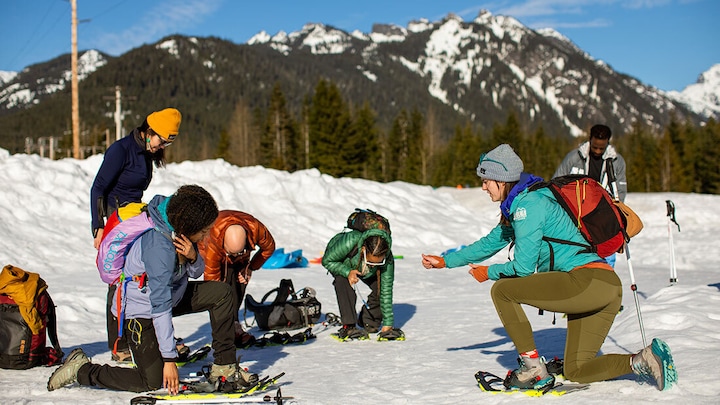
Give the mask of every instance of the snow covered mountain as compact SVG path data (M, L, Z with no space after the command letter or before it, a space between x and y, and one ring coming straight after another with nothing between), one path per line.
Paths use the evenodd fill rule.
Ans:
M70 69L70 55L67 54L48 62L36 65L31 68L27 68L20 72L0 72L0 104L3 109L9 110L17 107L21 108L40 103L45 96L53 94L66 88L72 79L72 73ZM97 50L89 50L78 54L78 79L82 80L107 63L107 58Z
M418 76L429 94L460 113L473 117L488 109L471 100L489 100L491 105L499 110L515 108L535 119L558 119L575 136L582 134L588 120L615 121L618 126L627 129L640 117L653 127L662 126L662 120L658 116L666 116L673 111L689 110L708 118L713 105L720 110L717 88L704 93L703 108L699 111L695 93L682 98L672 97L631 77L617 73L603 61L596 60L573 44L570 40L553 30L531 30L512 17L496 16L483 10L473 22L466 22L453 14L435 23L424 20L412 22L406 28L389 25L376 25L371 34L349 33L321 24L308 24L300 31L289 34L282 32L272 36L263 31L248 41L250 45L264 44L287 56L297 53L308 52L315 55L361 53L364 63L358 67L369 80L376 81L383 73L382 55L388 52L390 57Z
M120 86L134 94L144 94L136 106L140 112L154 107L150 104L174 95L158 94L159 72L171 66L173 79L192 82L192 86L184 86L182 95L198 105L213 105L218 116L231 116L232 102L242 97L258 102L268 97L267 91L279 81L291 105L298 110L304 96L312 92L320 77L339 84L345 98L357 103L368 101L378 111L379 121L386 125L403 109L418 108L424 113L432 109L449 134L457 122L469 122L488 129L514 111L528 132L541 127L554 134L580 136L592 123L603 122L620 132L628 132L636 121L656 130L666 126L671 117L699 122L720 114L720 88L717 70L706 72L701 77L702 86L693 85L681 93L665 92L643 83L639 79L616 72L607 63L595 59L553 29L532 30L513 18L482 11L472 22L451 14L439 21L417 20L405 26L375 24L371 33L347 32L321 23L308 23L298 32L259 33L240 45L212 37L202 38L174 35L114 58L93 50L84 52L80 58L81 79L93 73L92 87L82 87L86 97L100 97L98 87ZM64 89L69 79L69 54L50 61L32 66L15 75L0 75L0 118L40 103L54 93ZM93 124L103 119L93 105L82 106L86 122ZM202 125L211 133L218 133L224 124L216 120ZM16 120L0 127L19 128ZM24 127L24 133L38 129ZM136 68L140 60L144 70Z
M688 86L681 92L671 91L667 95L689 106L695 112L705 117L715 117L715 119L720 119L720 63L714 65L708 70L700 75L696 83Z

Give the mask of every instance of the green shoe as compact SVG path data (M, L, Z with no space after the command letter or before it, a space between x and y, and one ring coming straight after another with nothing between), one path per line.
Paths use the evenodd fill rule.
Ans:
M77 381L77 374L80 367L86 363L90 363L90 359L85 354L81 348L77 348L72 351L65 360L64 363L53 372L48 381L47 386L49 392L73 383Z

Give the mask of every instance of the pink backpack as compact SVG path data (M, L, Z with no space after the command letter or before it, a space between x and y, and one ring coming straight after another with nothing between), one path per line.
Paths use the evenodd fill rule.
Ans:
M131 203L116 210L108 219L98 251L96 262L101 280L110 285L122 282L123 273L126 257L132 244L146 232L154 228L154 224L147 211L145 203Z

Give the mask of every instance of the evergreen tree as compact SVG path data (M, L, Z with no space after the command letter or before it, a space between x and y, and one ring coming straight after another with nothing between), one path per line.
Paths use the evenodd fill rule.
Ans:
M359 109L355 111L345 152L345 161L354 168L349 176L356 177L360 177L372 180L382 180L382 156L380 146L379 133L376 122L376 113L370 108L369 103L365 102Z
M264 165L277 169L291 171L297 169L297 158L295 154L298 142L293 120L288 112L285 97L278 82L273 88L267 113L265 127L261 141L261 151L262 161Z
M308 126L310 141L310 164L322 172L335 176L342 176L345 169L345 163L342 158L347 134L351 123L349 111L337 87L333 84L321 79L316 87L311 106L308 119Z

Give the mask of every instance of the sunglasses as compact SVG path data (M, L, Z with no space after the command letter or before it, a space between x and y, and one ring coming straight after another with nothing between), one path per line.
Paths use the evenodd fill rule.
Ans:
M368 261L366 255L366 253L363 249L363 261L366 266L372 267L377 266L381 266L385 264L386 260L385 258L380 262L370 262Z

